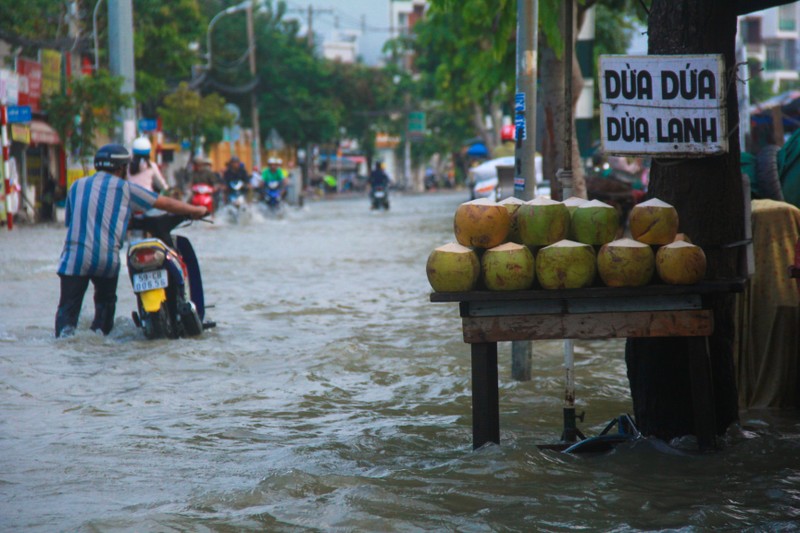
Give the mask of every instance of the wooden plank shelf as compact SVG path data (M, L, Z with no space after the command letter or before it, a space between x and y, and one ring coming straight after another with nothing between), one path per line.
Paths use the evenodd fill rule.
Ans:
M715 448L715 414L707 337L715 330L710 296L744 291L745 279L703 281L695 285L677 286L656 284L638 288L591 287L586 289L513 291L505 292L479 291L430 294L430 301L438 303L459 303L464 341L470 345L472 356L473 447L477 448L489 442L500 443L497 350L497 342L554 339L597 339L639 337L684 337L695 339L689 342L691 385L695 415L695 431L700 449Z

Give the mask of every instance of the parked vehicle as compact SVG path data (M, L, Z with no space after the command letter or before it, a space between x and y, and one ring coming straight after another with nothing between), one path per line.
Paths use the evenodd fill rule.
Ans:
M191 189L192 193L189 203L193 205L202 206L206 207L208 213L214 213L214 197L215 189L210 185L203 183L198 184L192 185Z
M380 185L373 186L370 194L371 198L371 209L374 210L384 209L388 211L390 207L388 195L388 191L387 187Z
M470 199L487 198L498 201L514 195L514 174L515 156L506 156L487 161L469 170L468 175L468 181L470 188ZM537 196L550 196L549 182L544 181L541 169L541 155L535 155L535 178L537 186Z
M201 273L195 252L188 238L172 234L172 230L190 218L184 215L177 215L152 210L131 220L130 228L144 231L149 237L131 242L127 254L127 262L131 283L136 296L138 310L132 313L133 323L142 328L147 339L172 338L200 335L204 329L215 326L214 322L205 322L205 306Z

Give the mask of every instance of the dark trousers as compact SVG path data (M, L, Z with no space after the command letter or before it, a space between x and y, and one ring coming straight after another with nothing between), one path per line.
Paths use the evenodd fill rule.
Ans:
M94 286L94 294L95 314L90 328L94 331L101 330L106 336L112 330L114 321L118 276L110 277L59 275L61 291L55 322L55 329L56 337L72 334L77 326L84 296L90 280Z

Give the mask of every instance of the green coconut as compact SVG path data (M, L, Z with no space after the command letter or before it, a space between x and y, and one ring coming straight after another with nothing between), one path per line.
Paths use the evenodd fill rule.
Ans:
M508 291L529 289L533 284L535 276L535 262L533 254L526 246L515 243L509 242L485 251L481 259L481 265L483 280L487 289L495 291Z
M449 243L433 250L427 259L426 272L429 283L435 292L456 292L473 290L480 276L480 261L475 251L457 243Z
M665 283L677 285L685 285L697 283L705 277L707 264L704 252L700 247L685 241L676 241L660 247L656 255L656 268L659 276Z
M529 246L546 246L567 238L570 222L569 210L563 203L546 198L540 197L519 206L516 214L522 243Z
M604 284L611 287L636 287L643 286L651 281L655 268L655 256L651 246L628 238L624 238L604 244L600 249L597 255L597 265L598 273Z
M596 259L594 250L591 245L568 240L562 240L539 250L536 259L536 275L539 282L544 289L560 289L583 288L591 285L594 281L596 269Z
M679 221L676 209L672 205L655 198L633 206L629 218L629 226L631 235L635 240L652 245L665 245L673 242L678 231Z
M506 241L511 225L511 217L507 208L489 199L483 198L463 203L457 208L454 219L454 231L457 242L464 246L488 249L496 246Z
M612 241L616 238L619 228L619 216L617 210L612 206L598 200L590 200L576 207L572 213L571 222L571 233L574 239L579 242L592 245L601 245Z
M582 198L573 196L563 201L564 204L568 209L571 215L576 208L588 202L589 200Z
M511 218L511 223L507 239L508 241L522 244L522 242L519 231L519 227L516 213L520 205L522 205L526 202L516 197L512 196L502 200L498 203L507 209Z

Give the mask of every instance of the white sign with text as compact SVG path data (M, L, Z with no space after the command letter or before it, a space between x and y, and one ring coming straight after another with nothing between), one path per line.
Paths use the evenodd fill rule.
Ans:
M600 102L601 140L604 153L625 155L708 155L728 152L725 103L726 87L723 55L639 56L600 55Z

